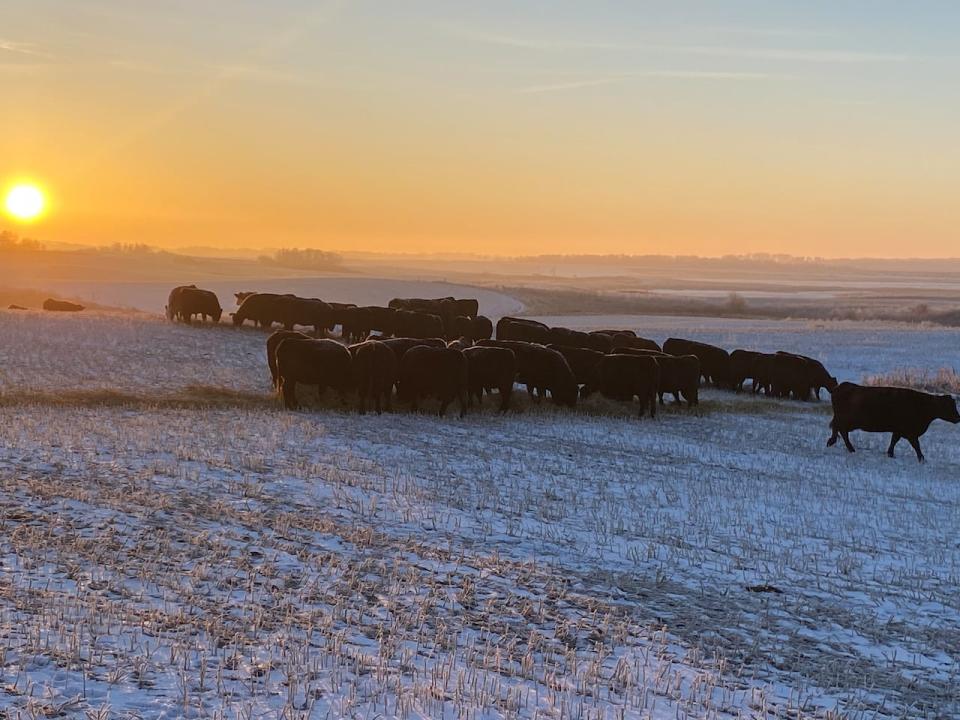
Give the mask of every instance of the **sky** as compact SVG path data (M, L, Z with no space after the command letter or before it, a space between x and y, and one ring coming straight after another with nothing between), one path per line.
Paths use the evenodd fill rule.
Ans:
M888 0L811 2L689 0L685 2L525 2L248 0L123 0L3 0L0 11L0 188L28 178L47 191L50 212L29 227L0 216L0 226L43 240L92 244L143 243L160 246L295 247L402 252L702 254L783 253L805 256L939 257L960 255L960 94L959 3Z

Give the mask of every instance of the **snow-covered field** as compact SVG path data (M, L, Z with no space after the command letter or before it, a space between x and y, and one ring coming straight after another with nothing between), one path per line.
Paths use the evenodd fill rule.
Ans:
M270 396L261 332L224 327L186 328L145 316L0 314L0 717L370 717L678 718L769 717L957 717L960 712L960 430L938 422L922 440L929 463L919 467L909 451L887 460L884 437L856 434L857 454L825 448L829 407L707 392L698 413L669 408L655 421L635 419L635 411L597 401L574 413L532 406L502 418L488 409L460 420L401 414L358 417L328 400L326 410L283 413ZM842 375L887 371L903 357L918 367L956 364L958 334L944 331L910 333L911 353L900 353L903 328L718 325L719 340L734 332L768 339L776 328L786 348L821 348ZM658 328L651 336L707 334L712 319L698 327Z

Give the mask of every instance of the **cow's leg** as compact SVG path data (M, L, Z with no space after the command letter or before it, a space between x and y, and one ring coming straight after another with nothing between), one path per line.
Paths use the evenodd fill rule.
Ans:
M925 460L924 456L920 447L919 441L919 437L907 437L908 440L915 451L917 456L918 462L924 462Z
M894 450L897 443L898 443L902 436L897 433L892 433L890 443L887 450L887 455L891 458L895 457L895 453Z
M664 394L663 392L659 392L657 393L658 397L658 401L660 405L664 405Z
M656 417L657 403L657 393L654 391L650 393L649 398L650 418L653 419Z
M443 418L451 399L450 397L446 397L442 399L438 415Z
M847 449L850 453L854 453L855 449L851 442L849 438L849 431L841 430L840 434L844 442Z
M279 382L284 408L288 410L294 410L298 408L295 391L296 387L296 382L281 376Z
M831 436L826 443L827 447L831 447L835 445L839 437L839 433L831 422L832 435Z
M512 393L513 386L511 382L510 384L500 388L499 390L500 398L500 405L499 412L504 413L509 409L509 404Z
M459 417L461 419L463 419L466 413L467 405L467 393L465 388L461 388L458 392L458 398L460 410Z

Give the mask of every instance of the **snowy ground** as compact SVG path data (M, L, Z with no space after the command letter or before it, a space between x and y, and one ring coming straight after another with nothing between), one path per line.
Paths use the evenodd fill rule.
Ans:
M908 450L888 461L883 437L856 434L857 455L826 447L828 407L707 393L699 413L667 409L657 421L638 421L631 410L599 401L573 413L533 407L503 418L486 409L462 421L404 414L359 417L338 407L300 413L281 412L270 396L259 331L174 326L157 319L125 316L59 316L0 313L0 716L17 717L437 717L956 717L960 712L960 542L960 446L956 427L936 423L922 441L930 463L919 467ZM809 343L828 348L842 373L888 370L883 338L901 342L900 328L807 328ZM936 332L912 334L914 366L951 364L958 336ZM803 330L779 325L786 337L803 345ZM735 329L769 338L770 327Z

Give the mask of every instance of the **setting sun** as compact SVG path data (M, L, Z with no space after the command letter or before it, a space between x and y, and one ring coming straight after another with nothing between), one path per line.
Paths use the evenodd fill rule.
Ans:
M25 221L34 220L42 214L45 204L45 198L42 190L34 184L17 184L6 194L5 205L7 212L18 220Z

